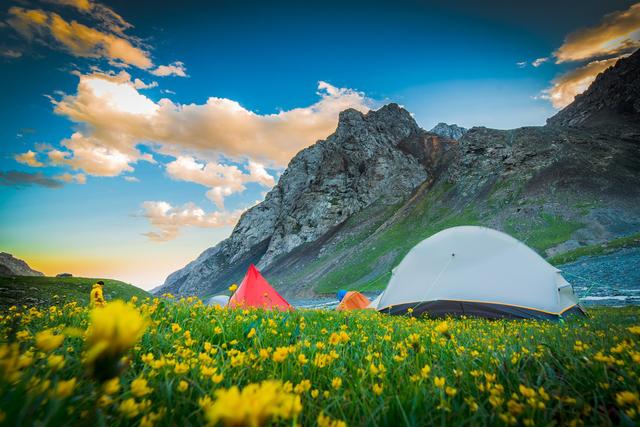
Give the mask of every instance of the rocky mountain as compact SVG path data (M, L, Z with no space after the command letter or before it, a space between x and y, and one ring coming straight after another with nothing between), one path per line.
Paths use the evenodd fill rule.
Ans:
M468 130L467 128L461 127L456 124L449 125L448 123L440 122L434 127L429 132L434 133L440 136L455 140L459 140Z
M34 270L30 268L28 264L24 261L16 258L12 255L4 252L0 252L0 276L44 276L43 273Z
M284 296L302 296L344 288L377 289L385 287L392 269L413 245L436 232L455 225L480 224L507 231L548 257L640 232L640 123L629 110L615 105L637 105L638 53L599 77L586 94L549 121L546 126L501 130L478 127L468 130L456 141L451 133L438 134L420 129L409 113L393 103L365 114L350 109L341 113L336 133L297 154L292 160L278 182L261 203L246 211L229 238L204 252L184 268L170 275L156 293L208 296L224 290L230 283L240 280L250 263L255 263ZM607 102L599 101L604 91L610 91Z

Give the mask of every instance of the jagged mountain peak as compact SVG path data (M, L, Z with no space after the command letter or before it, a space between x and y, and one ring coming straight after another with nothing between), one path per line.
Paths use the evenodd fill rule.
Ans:
M365 113L352 108L347 109L339 113L338 124L335 135L340 138L344 138L368 132L384 133L395 139L399 139L404 138L413 133L417 133L421 130L411 114L405 109L394 103L390 103L383 106L377 110L370 110Z
M440 122L430 130L430 132L438 135L444 137L456 140L458 140L469 130L456 124L449 124L442 122Z

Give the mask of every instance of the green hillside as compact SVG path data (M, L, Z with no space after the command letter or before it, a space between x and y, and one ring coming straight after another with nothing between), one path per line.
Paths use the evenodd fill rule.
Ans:
M104 293L107 300L120 299L127 300L134 296L145 298L151 295L147 292L132 285L117 280L73 277L68 278L23 276L0 277L0 308L15 305L46 305L57 304L72 301L76 301L81 304L88 304L91 287L98 280L104 280Z

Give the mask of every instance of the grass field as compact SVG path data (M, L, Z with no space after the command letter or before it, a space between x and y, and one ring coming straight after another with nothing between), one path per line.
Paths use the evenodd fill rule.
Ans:
M8 309L0 317L0 417L5 425L219 425L294 424L328 426L353 425L537 425L633 425L638 420L640 355L637 337L640 332L640 308L592 309L591 317L570 319L565 322L491 321L475 319L435 320L385 316L370 311L345 313L305 310L281 313L256 310L230 310L207 307L194 299L176 301L170 298L123 303L114 302L93 311L73 302L41 309Z
M74 301L86 306L92 285L99 280L103 280L105 284L104 293L108 299L121 299L128 300L132 297L144 298L151 296L146 292L132 285L116 280L106 279L73 277L65 278L34 276L16 276L12 277L0 277L0 307L8 307L15 304L40 305L59 304Z

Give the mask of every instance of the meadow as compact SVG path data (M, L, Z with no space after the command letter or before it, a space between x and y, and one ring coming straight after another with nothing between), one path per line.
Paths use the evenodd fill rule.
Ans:
M101 425L182 425L316 425L320 426L369 425L536 425L634 425L639 417L640 308L590 309L590 316L554 322L459 319L432 319L384 316L371 311L345 312L302 310L287 312L216 308L203 305L198 299L161 298L140 300L134 296L129 302L116 301L92 310L75 302L42 308L12 307L0 313L0 425Z

